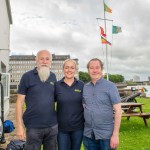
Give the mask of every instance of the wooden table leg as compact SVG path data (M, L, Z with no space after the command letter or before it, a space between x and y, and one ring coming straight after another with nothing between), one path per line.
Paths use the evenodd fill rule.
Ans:
M144 119L145 126L148 126L147 121L145 117L143 117L143 121Z

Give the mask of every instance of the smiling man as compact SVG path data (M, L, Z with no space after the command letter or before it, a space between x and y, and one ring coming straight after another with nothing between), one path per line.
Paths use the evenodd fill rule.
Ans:
M87 65L88 72L91 78L91 82L90 82L84 86L83 93L84 115L85 120L84 135L83 141L85 149L88 150L113 150L117 148L119 144L119 131L121 119L121 112L120 97L117 89L115 85L111 82L104 79L102 73L103 69L103 65L102 61L97 58L93 58L95 59L91 59Z
M41 148L42 143L43 145L43 149L46 150L56 150L57 137L58 129L55 109L54 104L54 83L56 82L56 78L54 73L50 72L50 67L52 59L52 57L49 51L45 50L42 50L37 53L36 59L36 63L37 67L30 71L25 73L22 77L20 83L18 91L18 95L16 105L16 111L17 135L18 139L22 140L26 140L26 150L40 150ZM24 113L23 112L23 108L24 100L26 105L26 109ZM26 133L25 133L23 125L24 122L24 124L26 128ZM22 122L22 115L23 116L23 124Z

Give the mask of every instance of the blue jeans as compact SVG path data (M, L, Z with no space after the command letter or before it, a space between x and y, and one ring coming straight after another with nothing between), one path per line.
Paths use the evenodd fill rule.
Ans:
M41 150L41 146L43 143L43 150L56 150L57 148L57 137L58 129L58 125L54 125L56 126L51 126L53 127L39 129L35 128L28 128L26 131L26 141L25 150Z
M97 140L89 138L84 136L83 138L84 150L114 150L116 149L111 149L110 146L110 139L103 139Z
M79 130L75 131L69 131L65 132L59 131L58 134L58 150L80 150L81 145L83 136L83 130Z

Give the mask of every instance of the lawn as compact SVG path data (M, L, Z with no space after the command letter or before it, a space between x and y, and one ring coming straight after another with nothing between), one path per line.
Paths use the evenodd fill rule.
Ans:
M124 117L122 120L120 132L120 144L117 150L150 150L150 118L147 120L148 126L147 128L144 124L144 123L143 119L139 117L131 117L129 121ZM146 112L150 112L150 98L136 98L137 100L137 102L144 103L143 107L143 111ZM84 150L83 145L81 149L82 150Z

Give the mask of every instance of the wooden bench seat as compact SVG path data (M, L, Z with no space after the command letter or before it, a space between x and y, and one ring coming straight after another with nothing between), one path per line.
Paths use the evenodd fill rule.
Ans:
M124 113L123 112L122 117L127 117L128 121L130 117L139 116L137 117L142 117L144 121L146 127L147 125L148 127L146 119L149 119L150 117L150 113Z
M122 117L126 117L135 116L144 117L148 117L149 118L150 117L150 113L130 113L126 114L122 114Z

